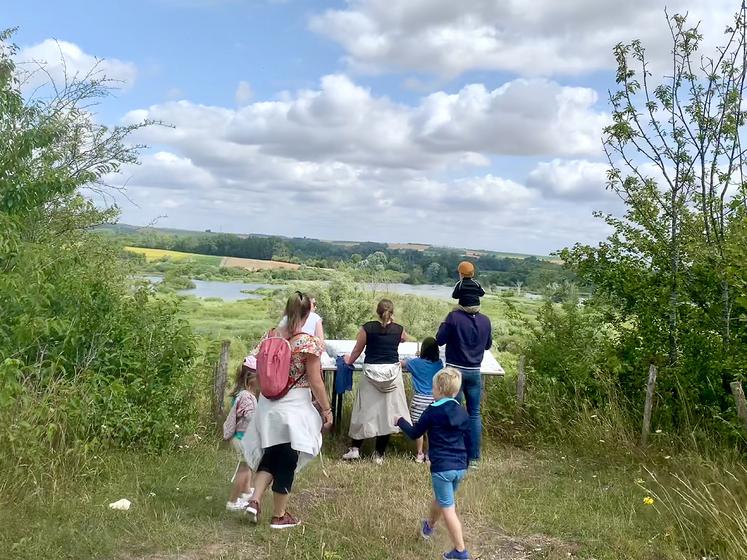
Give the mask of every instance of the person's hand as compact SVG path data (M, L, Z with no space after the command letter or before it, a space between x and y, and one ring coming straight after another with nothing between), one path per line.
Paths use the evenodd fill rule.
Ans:
M323 422L322 431L325 432L329 432L333 424L333 415L331 409L328 409L324 411L323 410L322 415Z
M350 354L346 354L343 356L344 362L344 363L348 365L352 365L351 358Z

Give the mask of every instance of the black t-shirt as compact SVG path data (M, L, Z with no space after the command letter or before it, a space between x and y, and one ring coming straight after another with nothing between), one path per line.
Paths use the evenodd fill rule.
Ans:
M398 348L401 340L404 329L401 325L394 323L390 323L384 327L379 321L372 321L362 325L367 337L364 363L371 364L393 364L399 362Z

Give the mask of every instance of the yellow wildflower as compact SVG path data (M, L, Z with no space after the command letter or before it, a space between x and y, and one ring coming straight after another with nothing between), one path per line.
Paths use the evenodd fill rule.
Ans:
M654 504L654 500L652 497L648 496L647 496L643 499L643 503L646 505L650 505L649 506Z

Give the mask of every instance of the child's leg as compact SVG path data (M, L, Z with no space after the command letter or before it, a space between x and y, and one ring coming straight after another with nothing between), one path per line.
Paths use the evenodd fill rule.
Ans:
M441 516L442 511L438 501L434 499L430 505L428 521L431 528L433 528Z
M230 499L234 501L242 494L249 493L251 489L252 477L253 473L246 463L242 461L239 465L238 471L236 475Z
M244 492L243 488L244 486L244 477L242 476L242 472L241 465L244 463L240 463L233 481L231 492L229 496L229 501L234 502L239 498L242 492Z
M424 437L422 436L415 440L416 444L417 454L422 456L423 452L424 442Z
M254 474L252 470L248 466L246 463L242 463L243 471L240 467L240 473L244 479L244 484L242 488L242 493L250 493L253 487L253 480Z
M464 543L461 523L458 517L454 505L448 507L440 508L454 548L458 551L463 551L465 547Z
M432 481L435 499L431 507L431 527L442 515L455 549L459 551L464 551L464 544L461 523L456 513L454 497L456 491L465 474L465 470L454 470L444 472L432 473Z
M246 493L250 487L252 473L244 459L242 445L239 439L235 437L231 439L231 445L236 451L239 460L234 476L232 489L229 497L229 501L234 502L244 493Z

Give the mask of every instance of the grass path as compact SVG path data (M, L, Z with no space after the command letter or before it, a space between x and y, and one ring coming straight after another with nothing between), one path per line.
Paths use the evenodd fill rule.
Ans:
M449 546L443 527L430 544L418 540L418 523L431 496L427 468L412 461L409 455L395 451L380 468L365 460L353 465L336 460L342 442L333 442L325 460L326 475L318 461L301 474L290 508L305 521L304 526L292 531L275 532L268 529L269 502L261 525L253 527L242 516L225 514L224 505L234 461L230 450L203 445L160 457L145 457L124 453L94 460L97 482L59 483L40 481L45 490L18 500L0 492L0 558L27 559L48 558L142 560L253 559L269 558L407 560L437 558ZM681 558L667 533L666 522L653 508L642 505L642 491L634 481L642 475L635 466L604 466L547 452L540 453L510 448L491 450L478 471L472 471L458 497L458 506L464 521L467 543L475 559L556 559ZM124 497L134 502L129 512L111 511L106 504Z

